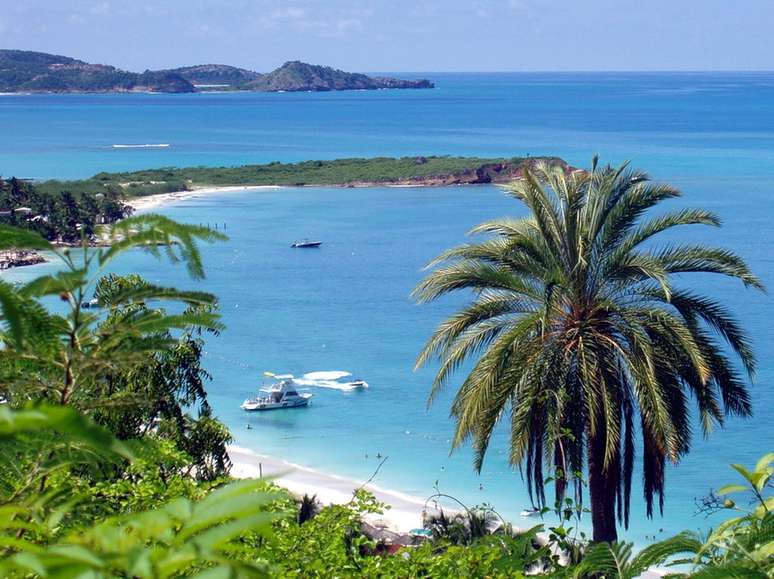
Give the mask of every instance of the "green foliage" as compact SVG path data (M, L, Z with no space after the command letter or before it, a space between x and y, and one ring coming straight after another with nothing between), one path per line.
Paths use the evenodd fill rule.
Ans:
M0 546L5 551L0 563L0 572L5 577L41 576L46 577L105 577L124 576L152 578L186 576L217 577L263 577L268 575L269 565L255 553L250 557L233 557L238 540L244 536L269 536L274 515L265 508L276 495L266 493L263 481L240 481L200 495L197 500L186 499L178 487L173 490L173 499L148 511L135 512L133 508L141 498L133 497L134 505L122 505L108 517L90 525L86 516L62 526L79 505L77 498L53 508L46 508L54 492L41 496L39 500L17 501L0 505ZM101 486L94 494L106 500L111 498ZM143 491L148 481L137 489Z
M175 262L184 261L190 274L195 277L203 277L203 270L197 242L223 239L222 235L198 227L182 225L160 216L145 215L126 219L109 231L113 242L110 247L91 250L84 244L80 252L57 251L65 266L65 271L39 277L16 289L3 284L5 299L0 300L1 314L6 331L0 333L0 340L5 346L0 353L0 372L5 374L3 394L12 401L38 398L86 408L98 404L108 378L118 370L127 372L147 364L148 357L171 351L178 343L170 332L221 328L217 314L210 309L215 303L215 297L201 292L189 292L141 284L130 285L114 292L103 312L83 309L83 305L108 265L125 251L141 248L160 257L162 253ZM66 314L49 313L37 300L54 295L66 304ZM171 314L162 309L136 306L156 300L186 305L185 312Z
M124 92L132 90L143 90L161 92L194 92L194 87L179 75L164 71L147 71L143 73L135 73L100 64L91 64L68 57L38 52L17 50L0 50L0 92L21 92L34 91L57 92Z
M262 509L271 497L261 492L260 481L241 481L218 489L196 503L180 497L156 510L109 519L90 528L70 533L41 552L17 554L9 558L7 567L33 571L41 574L66 573L70 576L78 576L88 571L106 577L120 575L151 578L176 577L183 573L204 577L262 577L268 575L268 564L256 558L249 562L230 557L231 542L246 533L269 534L272 515Z
M391 552L387 545L366 535L362 529L361 518L365 515L381 512L384 507L367 492L359 489L349 504L324 507L314 518L301 524L288 517L275 523L276 538L265 545L266 556L276 564L276 575L282 577L426 577L435 578L458 577L522 577L527 569L540 564L547 554L547 548L535 548L537 528L522 534L483 535L463 547L441 538Z
M774 576L774 497L771 493L774 474L774 453L768 453L759 460L751 471L739 464L730 465L742 478L743 484L732 484L721 487L716 494L722 497L744 493L749 497L748 506L739 506L737 501L728 498L717 502L725 509L740 513L722 523L704 538L692 533L685 533L681 536L689 545L682 551L693 553L692 558L678 562L692 564L694 568L693 577L722 577L769 578Z
M6 224L37 233L47 240L69 243L79 243L84 236L88 239L92 239L99 224L113 223L129 214L129 208L122 203L119 192L114 188L102 188L98 190L73 189L63 185L56 189L52 183L43 190L27 182L23 182L13 178L7 181L0 179L0 210L7 212L0 216L0 224ZM5 233L0 244L0 249L24 247L30 249L48 249L47 245L35 242L30 238L17 240ZM77 191L76 195L70 191Z
M521 158L492 158L429 156L431 157L375 158L361 158L283 163L275 162L263 165L249 165L234 167L208 167L166 168L120 173L100 173L89 179L68 182L48 181L36 185L41 191L53 193L66 189L95 193L110 191L119 191L127 197L148 195L161 192L184 191L194 186L257 185L295 186L302 185L342 185L364 183L387 183L446 176L475 176L477 170L493 164L506 164L511 171L501 171L506 178L524 165L527 159ZM551 163L563 164L559 158L542 158Z
M646 212L680 193L669 186L652 184L645 174L624 167L599 167L595 158L591 171L567 173L558 167L543 164L525 169L525 178L506 187L506 193L526 206L530 215L521 219L499 219L474 227L473 234L487 234L486 239L446 251L427 267L435 268L413 293L423 303L460 290L472 293L474 302L441 324L418 357L418 367L435 357L441 362L430 396L431 402L466 360L476 359L453 401L451 413L456 422L453 449L472 439L476 470L481 468L495 426L507 417L510 422L512 465L526 464L527 485L538 506L545 506L544 471L552 473L559 504L571 488L575 504L582 504L582 472L587 465L594 540L615 541L617 512L619 523L628 524L636 419L642 436L644 491L648 515L652 515L654 500L663 511L665 461L676 462L689 451L691 439L690 400L695 398L705 435L729 415L749 416L752 407L744 379L727 352L737 355L748 375L754 372L755 359L746 333L723 304L677 286L680 274L697 272L721 274L760 290L764 288L740 257L725 249L681 244L654 246L658 233L683 225L719 225L718 217L706 211L685 209L646 219Z
M28 406L23 409L14 411L6 405L0 405L0 507L5 506L13 511L34 506L41 511L61 505L63 501L72 498L69 474L75 469L90 475L101 469L132 458L132 452L126 445L116 440L105 430L94 424L72 408L45 406ZM48 485L52 482L56 483L53 490Z
M0 337L6 346L0 353L0 375L6 376L0 391L12 403L32 398L79 407L124 440L151 434L172 440L190 457L187 472L202 480L214 480L226 473L230 465L225 448L231 437L227 429L211 416L204 383L210 378L201 365L202 346L201 331L220 331L214 295L155 286L136 276L102 276L104 268L123 252L138 247L160 256L164 254L174 262L184 262L193 278L204 276L198 241L213 241L223 237L203 228L182 225L160 216L145 215L127 219L111 229L112 246L93 250L85 248L74 255L70 250L58 252L67 269L59 273L42 276L18 288L0 282L0 303L5 330ZM0 236L39 245L40 239L33 234L0 225ZM57 296L67 304L66 315L49 313L37 300L47 296ZM92 288L100 309L83 309ZM182 312L173 314L151 304L168 303Z

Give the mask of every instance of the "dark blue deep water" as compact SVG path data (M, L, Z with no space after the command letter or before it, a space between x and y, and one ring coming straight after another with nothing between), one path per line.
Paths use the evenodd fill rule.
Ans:
M104 171L179 165L221 165L376 155L558 155L581 167L596 153L611 163L625 160L684 190L685 197L672 205L700 206L718 212L725 222L721 230L684 229L671 237L690 242L715 242L741 253L770 288L774 288L773 237L774 221L774 74L432 74L439 87L431 91L389 91L316 94L84 95L0 96L0 174L39 178L76 178ZM408 298L424 264L441 250L465 240L465 232L479 221L524 211L494 187L431 189L313 189L228 193L190 200L162 209L168 216L195 223L225 223L231 241L204 249L209 278L197 286L220 295L226 330L220 337L208 339L206 363L214 378L209 389L217 414L231 426L239 444L319 469L362 478L372 473L377 451L390 457L379 476L380 485L424 497L435 485L470 502L488 501L513 518L528 503L523 482L505 461L506 437L500 432L480 477L473 473L467 450L449 456L448 395L427 412L425 403L432 371L411 371L417 351L436 323L463 301L451 299L431 306L417 306ZM746 421L735 419L705 440L697 429L692 452L679 466L668 469L667 516L647 521L636 489L633 520L627 538L644 544L646 535L664 535L685 528L705 527L714 521L694 516L694 498L734 478L728 462L749 463L774 447L774 355L771 299L726 281L702 278L685 283L714 294L732 307L752 334L761 365L752 388L756 417ZM237 407L266 370L299 374L315 370L350 370L370 381L371 389L357 393L317 390L312 408L246 417ZM125 258L119 271L139 271L155 282L185 286L185 271L136 253ZM319 251L292 251L287 245L298 237L319 237L326 242ZM169 143L164 149L115 149L112 144ZM22 279L37 273L29 268L11 274Z

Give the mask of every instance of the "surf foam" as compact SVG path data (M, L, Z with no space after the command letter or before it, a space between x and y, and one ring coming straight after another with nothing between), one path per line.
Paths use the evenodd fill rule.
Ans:
M111 148L166 148L171 146L167 143L158 143L156 144L113 144Z

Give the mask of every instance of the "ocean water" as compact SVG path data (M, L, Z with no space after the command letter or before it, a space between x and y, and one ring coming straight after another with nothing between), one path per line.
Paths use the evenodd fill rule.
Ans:
M183 270L137 252L118 263L117 272L138 271L154 282L208 290L219 295L227 331L207 340L206 366L214 377L208 390L217 414L232 428L237 444L322 470L365 479L378 464L377 453L389 457L376 479L380 485L425 498L437 487L472 504L487 501L519 523L518 512L529 505L524 482L506 463L507 434L499 431L480 476L473 473L469 450L448 454L452 425L447 415L453 388L430 409L425 406L433 368L412 372L415 356L435 325L464 302L464 295L430 305L414 305L408 294L423 275L422 266L443 249L465 241L465 233L478 222L499 216L523 214L523 209L492 186L460 188L284 189L223 193L167 206L159 212L187 222L224 226L230 241L203 248L208 275L204 282L189 282ZM11 138L0 140L0 174L39 178L88 176L99 171L191 164L212 165L351 156L441 154L494 155L556 154L581 167L596 153L613 162L626 161L680 187L686 195L672 206L700 206L718 212L725 222L722 230L687 228L673 234L672 240L719 243L740 253L770 288L774 288L772 249L774 214L768 205L774 191L774 74L588 74L427 75L438 81L438 90L286 94L174 95L61 95L0 97L0 125ZM710 277L684 281L729 303L751 333L760 362L752 389L756 415L750 420L733 419L706 440L696 428L692 453L667 473L666 516L645 519L639 483L634 486L632 524L623 536L640 544L688 528L705 528L717 520L695 515L694 499L735 478L726 463L750 463L774 447L774 351L770 330L774 317L770 297ZM356 392L316 389L309 409L247 415L238 408L266 371L300 373L345 369L370 382L370 389ZM288 244L304 236L325 240L320 250L291 250ZM27 267L5 275L24 280L42 270ZM115 148L111 145L169 143L165 148Z

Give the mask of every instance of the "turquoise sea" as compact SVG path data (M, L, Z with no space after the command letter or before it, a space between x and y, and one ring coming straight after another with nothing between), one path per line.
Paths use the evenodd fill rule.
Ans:
M408 298L426 262L443 249L465 241L466 230L482 220L523 211L493 186L460 188L287 189L223 193L167 206L160 212L183 221L224 225L231 241L204 248L208 278L196 286L219 295L227 331L207 340L206 364L213 377L209 390L217 414L233 429L237 444L325 471L364 479L375 469L377 452L389 457L376 480L380 485L425 498L437 486L471 503L486 501L515 520L528 501L520 474L507 466L505 432L499 433L480 477L473 473L468 450L449 455L448 395L428 410L425 403L433 369L412 372L415 355L435 325L462 302L461 298L421 307ZM674 203L712 208L725 220L722 230L683 229L676 234L682 241L719 243L744 255L769 287L774 289L774 212L769 204L774 192L774 74L425 74L439 85L436 90L282 94L90 95L0 96L0 173L6 176L76 178L103 171L178 165L221 165L354 156L454 154L467 155L558 155L581 167L596 153L611 163L626 160L683 189L686 197ZM678 466L669 469L665 517L646 520L638 487L633 493L633 522L624 536L643 545L647 535L665 535L686 528L707 528L714 520L695 515L694 498L734 478L728 462L750 463L774 447L774 342L771 330L774 317L770 298L723 281L701 277L690 282L728 302L750 330L761 364L752 389L756 415L750 420L729 419L725 429L705 439L697 429L693 452ZM322 370L349 370L370 382L370 390L351 393L318 389L309 409L246 416L238 407L266 371L301 373ZM139 271L154 282L190 286L183 271L138 252L121 261L120 271ZM290 250L289 243L300 237L319 237L325 244L317 251ZM114 144L169 143L167 148L113 148ZM34 276L41 268L12 271L16 279Z

